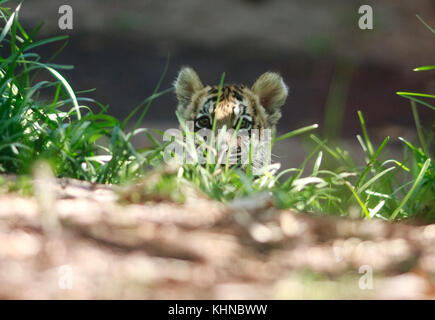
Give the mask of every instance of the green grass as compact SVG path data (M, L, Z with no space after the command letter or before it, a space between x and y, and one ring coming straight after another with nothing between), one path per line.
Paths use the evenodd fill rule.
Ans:
M132 202L169 200L183 203L188 195L174 190L192 190L196 188L213 199L226 203L237 198L269 193L277 207L329 215L346 215L357 210L362 218L368 219L377 218L388 220L419 218L435 221L435 170L431 152L432 133L421 125L418 113L418 106L433 108L427 99L434 99L433 95L408 92L397 92L411 102L410 108L415 120L418 141L409 141L404 137L399 139L403 145L404 153L403 159L394 159L386 157L391 138L387 137L378 145L371 140L362 112L358 112L362 133L357 139L364 153L364 165L355 165L362 159L354 159L334 141L329 142L315 134L318 126L313 125L297 129L273 139L273 144L300 135L305 135L311 141L309 154L299 167L280 171L277 164L269 164L261 174L253 174L251 162L245 170L228 165L228 158L220 159L220 164L216 164L217 150L204 148L207 165L185 164L170 170L163 169L163 151L169 142L162 143L160 138L153 135L163 133L139 127L154 100L173 89L159 90L168 67L167 63L153 93L134 109L129 116L121 121L109 115L105 106L93 100L80 96L62 75L63 71L73 67L51 63L52 59L44 62L36 52L39 46L59 41L61 50L67 37L62 36L36 41L35 37L42 25L27 33L18 20L19 7L13 11L1 6L0 17L3 21L0 37L0 172L24 176L29 175L36 161L41 159L49 162L56 176L77 178L94 182L120 184L136 182L146 186L129 198ZM152 146L146 149L137 149L131 141L134 135L146 135ZM179 119L187 141L193 139L193 133L188 131L181 118ZM424 66L415 70L433 72L433 66ZM127 133L126 128L135 119L133 129ZM36 82L37 76L44 75L44 80ZM223 85L225 73L220 80L220 89ZM213 131L217 128L214 120ZM223 137L218 134L217 141Z
M106 113L108 108L91 99L78 97L65 78L61 75L62 70L71 69L73 66L57 65L49 62L42 62L40 56L34 52L39 46L66 40L66 35L38 41L34 39L42 24L28 34L17 20L20 6L12 12L6 8L0 8L0 18L4 21L0 38L1 53L0 66L0 172L9 172L19 174L29 174L35 159L44 159L50 161L57 176L70 177L102 183L120 183L140 174L143 167L149 164L157 150L135 150L130 139L135 135L146 131L135 126L133 132L124 132L129 118L122 122ZM164 93L156 90L155 94L148 98L132 112L131 117L144 106L138 122L144 117L154 98ZM46 80L35 82L36 75L42 74ZM48 101L40 99L41 95L53 97Z

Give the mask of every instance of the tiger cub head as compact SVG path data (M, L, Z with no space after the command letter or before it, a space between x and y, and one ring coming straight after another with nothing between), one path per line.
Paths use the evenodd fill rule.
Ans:
M176 96L178 101L178 112L185 121L193 121L195 131L205 128L211 129L214 117L216 117L216 129L221 129L224 125L228 129L235 129L240 121L240 129L244 129L248 130L255 129L270 129L274 130L277 122L281 116L281 109L284 104L288 94L288 88L279 74L271 72L267 72L261 75L251 87L243 85L225 85L221 88L219 100L218 97L219 85L203 85L197 74L192 68L184 67L181 70L174 84Z

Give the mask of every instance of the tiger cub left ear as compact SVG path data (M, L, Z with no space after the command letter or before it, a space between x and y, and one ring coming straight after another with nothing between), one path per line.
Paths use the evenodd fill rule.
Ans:
M274 126L281 116L281 107L283 106L288 95L288 87L284 82L281 76L277 73L270 72L266 72L259 77L254 84L251 89L258 97L260 103L264 108L268 116L269 123Z
M179 107L184 108L188 106L191 101L192 96L198 91L204 87L197 74L192 68L188 67L183 67L180 71L178 76L174 84L175 91L176 95L179 105Z

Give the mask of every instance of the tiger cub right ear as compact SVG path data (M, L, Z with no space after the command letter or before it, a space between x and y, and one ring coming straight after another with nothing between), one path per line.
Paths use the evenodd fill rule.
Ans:
M180 71L176 80L174 83L175 91L178 102L180 106L185 107L189 104L193 95L204 87L199 78L197 74L192 68L188 67L183 67Z

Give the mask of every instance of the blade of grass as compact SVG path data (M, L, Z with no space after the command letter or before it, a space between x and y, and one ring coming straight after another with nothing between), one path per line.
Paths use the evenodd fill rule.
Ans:
M373 152L373 147L370 139L369 138L367 130L365 123L365 120L361 111L359 109L357 113L360 121L360 122L363 133L363 135L368 152L370 156L372 156L374 151Z
M413 96L408 95L407 93L405 94L402 92L397 92L397 94L407 99L420 103L420 104L425 106L433 110L435 110L435 107L424 101L420 99L416 98Z
M3 41L7 34L11 29L13 25L15 19L21 7L22 3L20 3L16 8L13 13L9 18L5 26L0 35L0 43Z
M51 43L67 39L70 37L67 35L61 35L63 36L59 36L41 40L33 43L25 47L23 51L24 52L28 51L35 48L39 46L42 46Z
M322 151L320 151L316 160L314 164L313 169L312 176L316 177L318 174L319 170L322 160L323 155Z
M369 161L363 171L356 183L355 185L356 189L364 180L369 171L372 167L375 162L379 156L381 152L389 141L389 137L386 137L380 146L375 153L371 156Z
M435 69L435 65L431 65L427 66L421 66L413 69L413 71L424 71L431 70Z
M420 21L420 22L428 28L431 32L435 34L435 29L434 29L430 26L417 14L416 16Z
M422 97L431 98L435 98L435 95L423 93L406 92L405 92L400 91L395 93L401 96L413 96Z
M421 125L417 108L416 103L413 101L411 101L411 107L415 123L417 132L419 138L420 144L422 147L423 151L425 154L429 154L427 146L423 132L423 129Z
M76 95L75 95L74 91L70 85L66 80L59 72L54 69L50 67L45 66L45 68L53 74L63 85L71 99L72 99L74 108L77 114L77 119L81 121L81 114Z
M356 193L354 188L353 187L350 183L346 181L345 185L347 186L352 193L355 198L360 206L366 218L370 220L371 218L370 214L367 208L361 200L357 193Z
M397 216L398 214L410 198L422 180L431 162L431 159L427 159L423 165L422 169L421 169L419 174L415 180L412 186L397 208L395 209L391 215L390 220L394 220Z
M304 133L318 128L318 124L314 124L309 126L308 126L291 131L274 139L273 143L299 135Z
M387 173L395 169L397 167L392 167L388 168L375 175L374 177L369 180L363 185L359 188L357 189L357 193L359 194L361 193L376 181L386 174Z
M224 71L221 76L218 88L217 98L215 106L218 106L220 102L221 95L222 89L224 85L224 81L226 74ZM210 146L212 149L215 143L215 136L217 120L216 116L213 117L212 131L210 139ZM209 170L210 168L210 164L212 161L210 152L207 152L206 158L207 156L206 169ZM217 155L219 151L217 147L216 150Z

